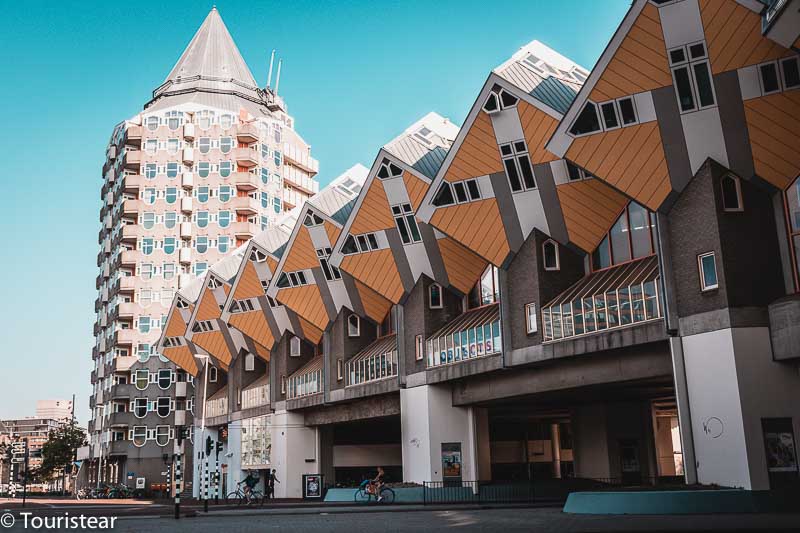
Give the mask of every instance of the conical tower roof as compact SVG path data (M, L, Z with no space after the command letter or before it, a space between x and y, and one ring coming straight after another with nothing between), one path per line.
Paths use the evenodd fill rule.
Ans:
M241 83L255 87L257 84L215 6L210 12L165 80L165 82L197 76L236 80Z
M209 13L180 57L162 84L153 91L153 99L144 106L148 110L156 110L186 103L194 103L224 108L236 112L243 107L256 116L270 114L266 107L265 94L261 91L215 6Z

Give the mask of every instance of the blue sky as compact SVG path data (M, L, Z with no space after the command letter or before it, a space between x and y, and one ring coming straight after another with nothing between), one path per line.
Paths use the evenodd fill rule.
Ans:
M1 184L6 198L0 219L5 237L0 256L4 306L0 311L4 332L0 349L0 418L33 415L35 399L77 397L77 417L87 421L95 290L100 176L106 142L115 124L136 114L163 80L212 6L212 2L179 1L84 2L5 2L0 20ZM284 61L280 88L300 133L312 146L312 154L319 159L322 184L359 161L369 167L378 148L432 109L460 125L489 72L526 43L536 38L585 67L591 69L629 6L628 0L512 1L493 3L466 1L311 1L261 2L225 0L215 3L259 84L266 81L270 51L275 47Z

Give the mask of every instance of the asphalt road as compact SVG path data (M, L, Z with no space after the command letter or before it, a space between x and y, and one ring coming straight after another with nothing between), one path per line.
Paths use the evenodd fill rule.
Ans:
M117 518L113 528L115 532L138 532L161 531L198 533L202 532L229 533L267 531L342 532L348 533L410 531L479 531L508 533L517 531L536 532L685 531L753 531L800 530L800 514L770 515L615 516L568 515L555 508L475 509L426 510L419 507L397 507L388 512L374 508L318 508L224 511L178 520L145 516ZM72 516L82 513L80 507L72 505L69 511L57 508L32 509L33 516L55 516L68 512ZM14 510L16 525L0 531L26 531L18 510ZM113 516L113 509L109 506L109 516ZM4 512L0 506L0 516Z

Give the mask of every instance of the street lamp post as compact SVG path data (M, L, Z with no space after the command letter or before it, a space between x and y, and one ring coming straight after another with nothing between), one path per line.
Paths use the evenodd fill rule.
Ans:
M207 491L204 496L203 490L207 490L207 472L202 472L204 460L207 468L207 458L205 458L205 452L202 447L205 439L205 427L206 407L207 395L208 373L208 365L211 358L206 354L196 356L205 360L203 367L204 379L202 403L201 407L202 411L201 420L201 433L199 442L201 446L201 452L199 464L200 475L198 479L203 480L203 484L199 488L198 492L204 503L204 512L208 513L208 502Z

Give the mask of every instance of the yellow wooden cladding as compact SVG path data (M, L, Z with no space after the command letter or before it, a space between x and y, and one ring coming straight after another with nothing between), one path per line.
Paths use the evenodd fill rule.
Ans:
M272 348L275 341L274 337L262 310L256 310L251 312L231 314L229 321L230 326L238 330L243 334L268 349Z
M266 261L271 273L277 272L276 271L279 263L278 260L268 256Z
M323 330L315 326L301 316L297 316L302 331L296 333L315 345L319 344L322 338Z
M165 337L172 337L183 336L186 332L187 325L183 319L178 309L174 309L171 317L166 326L165 333Z
M277 293L277 300L282 303L299 315L321 330L326 329L329 319L319 289L316 285L307 285L305 286L282 289Z
M446 237L437 241L450 284L463 294L467 294L474 285L488 265L486 260L478 256L470 250L453 239Z
M383 249L375 251L344 256L341 266L341 270L348 273L393 303L398 303L403 296L404 290L400 276L391 249Z
M245 259L245 265L243 270L240 275L233 298L239 300L258 297L263 295L264 291L259 279L254 265L249 259Z
M355 279L355 285L367 318L379 323L385 318L392 306L392 302L382 296L357 279Z
M510 249L498 207L494 198L490 198L468 203L436 209L431 219L433 225L497 266L502 265L509 253Z
M283 264L282 272L290 272L318 267L319 263L310 235L307 229L304 225L300 224L297 234L293 242L286 252L288 254Z
M672 190L657 121L645 123L575 139L568 150L566 157L650 209L657 210Z
M444 179L451 182L486 175L503 171L503 167L491 120L487 114L481 111L477 115L445 174Z
M517 106L517 110L528 147L531 161L534 164L549 162L558 159L555 155L545 149L545 145L558 125L558 121L551 116L532 105L522 100L520 100Z
M220 331L193 333L192 342L196 345L202 348L218 361L225 371L228 369L232 359L232 356L223 335Z
M199 303L198 302L199 308L194 322L215 319L219 318L221 314L221 310L211 289L207 287L202 292Z
M756 174L780 189L786 189L800 173L800 109L800 90L774 94L744 102L746 119Z
M672 84L671 72L668 65L666 49L658 9L648 2L639 15L628 33L621 42L620 46L602 73L589 96L592 101L598 102L651 90Z
M371 182L367 191L350 226L350 234L360 234L373 232L394 227L394 222L386 194L382 183L379 179L375 178Z
M762 35L762 20L760 15L734 1L728 0L699 0L701 14L712 70L714 74L764 62L783 57L791 52Z
M586 252L593 252L628 202L625 196L596 179L582 181L563 184L557 187L557 192L570 242L574 244Z
M175 347L164 348L162 351L164 356L179 367L187 372L191 375L196 377L198 374L198 368L197 363L189 347L184 345Z
M409 172L403 172L403 178L408 195L415 213L416 212L429 186L427 182L414 175Z

